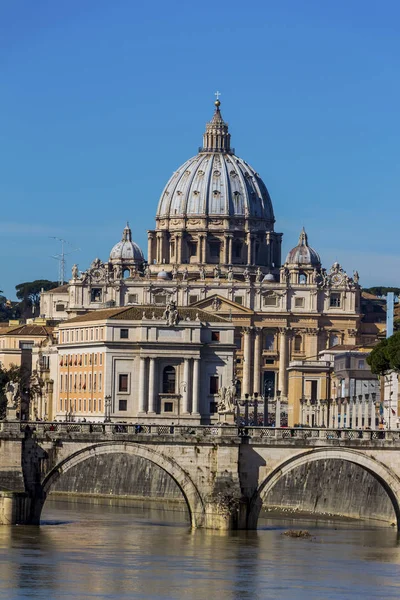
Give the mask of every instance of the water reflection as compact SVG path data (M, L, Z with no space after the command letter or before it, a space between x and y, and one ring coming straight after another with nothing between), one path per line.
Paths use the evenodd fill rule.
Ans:
M231 600L351 598L398 598L400 594L400 551L397 532L390 528L366 528L365 524L267 519L261 521L261 529L255 532L213 532L189 529L186 511L158 510L152 506L141 507L48 501L43 512L43 523L40 528L26 527L0 528L0 598L18 600L25 598L118 599L136 598L141 599L201 600L208 598ZM312 540L283 537L282 532L290 526L308 528L313 534Z

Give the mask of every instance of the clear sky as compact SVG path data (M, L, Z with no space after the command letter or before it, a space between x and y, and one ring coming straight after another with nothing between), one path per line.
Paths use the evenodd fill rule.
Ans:
M154 227L154 217L161 190L175 169L198 151L206 121L212 117L215 90L221 90L222 115L229 124L235 151L261 174L273 200L277 231L284 232L284 253L295 245L303 224L327 268L338 259L350 274L357 268L364 286L376 284L400 285L399 201L400 7L399 0L288 0L222 1L46 0L0 0L0 200L0 288L13 299L15 284L40 278L57 279L57 263L51 256L59 252L59 244L49 236L63 237L78 251L68 255L68 275L73 261L84 271L95 257L107 260L111 247L119 240L127 219L131 224L134 239L147 252L146 230Z

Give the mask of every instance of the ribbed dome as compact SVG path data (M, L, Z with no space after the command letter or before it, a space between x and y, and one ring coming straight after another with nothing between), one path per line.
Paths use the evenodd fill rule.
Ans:
M230 136L227 125L222 119L219 107L221 103L217 100L214 117L206 126L206 131L203 137L203 145L198 155L185 162L172 176L165 187L160 199L157 211L157 218L173 218L191 216L214 216L255 218L267 221L267 230L274 224L274 215L271 200L265 185L256 171L240 158L234 155L234 151L230 147Z
M110 256L110 261L115 261L117 260L133 262L139 264L144 263L144 256L142 251L136 243L132 241L132 235L131 230L128 223L127 224L123 231L122 240L115 245L111 251Z
M286 258L286 264L295 264L293 265L320 267L321 261L319 254L312 248L308 244L308 237L303 227L299 238L298 245L289 252Z

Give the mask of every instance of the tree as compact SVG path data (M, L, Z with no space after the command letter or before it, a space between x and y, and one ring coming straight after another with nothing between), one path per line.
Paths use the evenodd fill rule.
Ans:
M26 316L30 313L36 312L39 307L40 301L40 293L42 290L47 291L58 286L58 282L46 280L34 280L36 281L20 283L16 287L16 296L21 301L20 306L22 315Z
M381 297L386 296L388 292L394 292L395 296L400 296L400 288L398 287L380 286L372 286L374 287L367 288L363 288L363 291L370 293L379 297Z
M367 358L367 363L370 365L372 373L378 375L382 375L392 369L400 372L400 332L396 332L390 338L382 340L372 351Z
M0 363L0 419L3 419L6 415L6 411L7 399L5 393L5 388L7 384L11 381L20 385L22 381L25 381L23 372L22 368L17 366L13 364L7 369Z

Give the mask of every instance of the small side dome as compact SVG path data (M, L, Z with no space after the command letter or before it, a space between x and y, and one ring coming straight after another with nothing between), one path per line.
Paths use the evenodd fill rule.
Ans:
M157 279L165 280L169 280L170 278L170 277L169 273L164 270L161 270L157 275Z
M110 255L110 261L123 261L140 265L144 262L144 256L142 251L136 243L132 241L132 233L128 222L123 231L122 239L112 249Z
M275 280L275 278L273 274L272 273L267 273L263 279L263 282L274 282Z
M308 245L308 237L303 227L299 238L298 245L289 252L286 258L285 264L291 265L302 266L309 266L317 268L321 266L321 260L319 255L313 248Z

